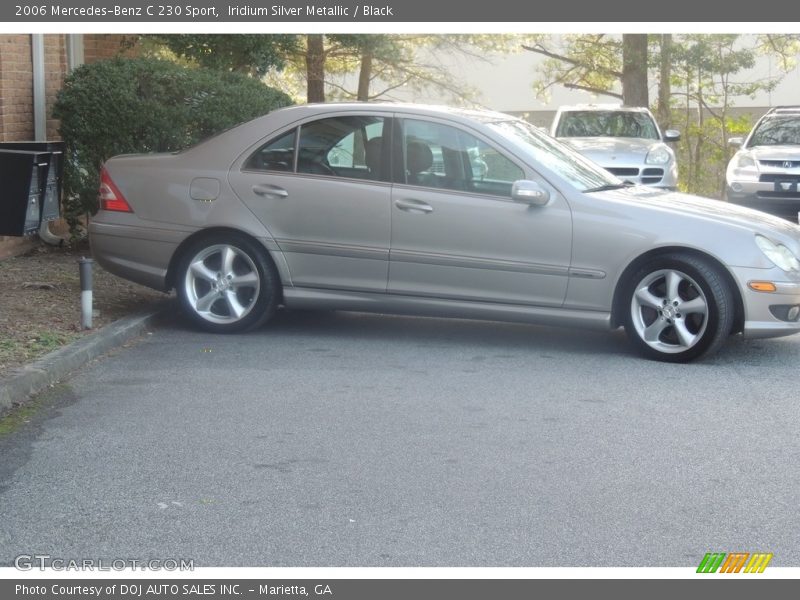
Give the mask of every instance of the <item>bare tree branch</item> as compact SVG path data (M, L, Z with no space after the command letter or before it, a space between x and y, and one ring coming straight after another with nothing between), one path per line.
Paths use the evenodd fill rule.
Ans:
M622 94L598 88L595 88L578 84L570 83L563 83L564 87L571 89L574 89L584 91L591 93L613 97L622 100L623 98Z
M403 81L394 85L388 87L382 91L376 94L369 96L369 100L373 100L378 98L388 93L405 85L410 82L412 78L408 77Z
M534 46L522 45L523 49L536 53L583 68L591 68L601 73L617 78L622 78L622 72L595 65L590 65L567 56L558 54L548 50L539 44L534 45Z
M706 100L701 95L684 92L673 91L672 96L679 96L687 98L687 100L693 100L699 104L708 114L719 121L724 121L723 117L707 104Z

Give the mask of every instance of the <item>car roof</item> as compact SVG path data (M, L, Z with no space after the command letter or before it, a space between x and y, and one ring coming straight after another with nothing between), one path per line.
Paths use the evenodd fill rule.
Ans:
M642 107L630 106L626 106L619 104L577 104L573 105L567 105L559 107L559 111L607 111L611 110L615 111L634 112L650 112L648 108Z
M483 122L518 120L518 118L508 114L484 109L470 109L436 105L400 102L332 102L328 103L315 103L299 105L278 109L269 114L276 114L282 112L295 112L304 117L336 112L347 112L380 111L402 113L410 113L431 116L443 116L460 119L475 120Z
M790 115L800 115L800 106L795 105L793 106L780 106L774 107L769 110L765 114L765 116Z

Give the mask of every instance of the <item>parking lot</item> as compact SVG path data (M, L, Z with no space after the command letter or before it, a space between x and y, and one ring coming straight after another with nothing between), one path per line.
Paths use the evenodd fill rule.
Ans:
M198 566L696 566L707 551L762 551L774 553L773 566L795 566L800 560L800 546L795 531L800 484L795 466L800 458L796 382L800 337L730 343L710 360L685 366L651 362L632 355L621 331L609 334L509 324L324 312L281 313L269 326L246 335L218 336L194 332L172 316L145 339L87 367L45 396L30 419L0 439L0 507L0 564L10 566L18 554L42 553L64 558L192 558Z

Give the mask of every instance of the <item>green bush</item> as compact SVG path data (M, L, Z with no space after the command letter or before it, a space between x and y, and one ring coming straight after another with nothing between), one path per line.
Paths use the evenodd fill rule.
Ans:
M53 115L61 121L60 132L68 150L64 178L65 215L73 231L80 215L96 212L100 168L106 159L116 154L176 151L188 146L227 128L291 103L289 96L245 75L198 68L186 68L171 62L144 58L128 59L118 58L79 67L69 75L58 95Z

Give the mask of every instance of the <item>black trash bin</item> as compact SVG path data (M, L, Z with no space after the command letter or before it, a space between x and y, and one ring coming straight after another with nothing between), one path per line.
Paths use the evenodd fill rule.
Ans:
M43 191L43 196L41 200L41 220L46 221L57 220L60 216L60 202L63 178L65 147L65 143L52 141L42 142L4 142L0 143L0 150L19 150L33 152L47 152L51 154Z
M0 150L0 235L21 236L35 233L39 228L42 217L42 205L46 188L47 174L50 162L51 153L19 150Z

